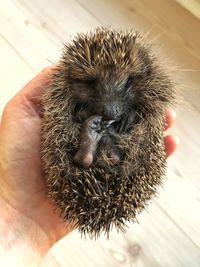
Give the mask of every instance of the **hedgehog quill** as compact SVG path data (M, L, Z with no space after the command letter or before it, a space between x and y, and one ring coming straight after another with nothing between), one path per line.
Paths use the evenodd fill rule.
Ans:
M113 226L120 230L124 229L126 221L135 221L139 212L145 208L149 201L156 193L158 188L162 183L166 167L166 158L163 140L163 133L165 113L168 106L174 103L176 96L175 86L156 57L140 35L133 31L118 31L105 28L98 28L93 32L78 35L71 43L65 45L62 57L57 66L50 85L45 91L43 97L43 110L41 151L43 167L49 196L57 206L63 219L75 224L81 233L87 234L91 237L97 237L103 232L108 235Z

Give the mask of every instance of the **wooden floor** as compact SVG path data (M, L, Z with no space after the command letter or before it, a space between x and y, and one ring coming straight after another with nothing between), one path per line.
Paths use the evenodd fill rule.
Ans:
M181 143L177 152L169 159L168 178L157 199L153 200L147 212L142 213L138 219L140 224L131 224L125 234L112 233L110 241L103 237L96 241L82 239L78 233L74 232L55 245L45 259L42 266L49 267L88 267L93 266L97 267L118 266L151 267L200 267L200 261L200 137L200 88L200 20L182 7L178 2L171 0L100 0L38 0L34 1L28 0L0 0L0 56L1 60L0 67L0 113L5 104L16 91L36 73L49 64L58 60L62 43L70 40L75 33L91 29L99 25L109 25L119 28L128 28L133 27L149 33L150 38L155 39L155 45L159 47L161 53L165 57L172 59L181 71L174 71L175 77L182 81L180 88L186 101L178 110L178 115L176 124L171 131L181 138Z

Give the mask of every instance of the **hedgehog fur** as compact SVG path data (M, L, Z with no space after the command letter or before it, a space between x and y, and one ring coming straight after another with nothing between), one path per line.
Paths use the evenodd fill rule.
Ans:
M176 95L174 85L159 60L153 53L147 42L135 31L119 31L106 28L98 28L94 31L86 34L78 34L71 43L64 45L62 57L58 64L52 77L52 82L45 91L43 97L43 105L41 151L43 167L49 196L57 206L64 220L75 224L81 232L97 237L103 232L109 234L112 227L123 230L125 225L126 221L135 221L138 213L144 209L151 198L156 194L158 186L162 184L166 167L166 156L164 148L163 137L164 120L167 107L175 102ZM95 158L87 169L74 163L74 156L80 147L80 137L83 121L77 119L76 113L85 108L90 116L95 115L105 116L101 108L106 103L110 105L116 105L116 110L121 110L121 120L116 123L122 131L117 132L117 140L113 145L119 152L119 162L113 165L109 159L110 145L99 145ZM130 121L131 126L125 131L121 125L130 118L131 110L135 111L134 120ZM77 102L79 108L76 112Z

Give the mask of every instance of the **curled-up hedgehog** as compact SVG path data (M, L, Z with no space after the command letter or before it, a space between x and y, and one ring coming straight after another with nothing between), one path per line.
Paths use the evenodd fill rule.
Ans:
M174 102L176 95L174 85L162 67L159 61L139 34L133 31L117 31L105 28L99 28L87 34L79 34L71 43L64 46L62 57L57 66L50 85L44 92L43 104L42 138L41 151L43 165L49 196L57 206L63 219L72 223L83 233L87 233L91 236L97 236L102 232L109 234L112 225L123 231L126 221L135 221L138 213L144 209L151 197L155 195L157 188L162 183L166 167L166 157L163 140L164 119L167 107Z

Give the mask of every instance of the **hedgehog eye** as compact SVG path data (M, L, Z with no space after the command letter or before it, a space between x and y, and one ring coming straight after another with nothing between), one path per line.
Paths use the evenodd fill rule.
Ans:
M91 87L94 87L96 85L97 81L95 78L91 78L93 79L88 79L84 81L85 84Z
M129 90L129 88L133 83L135 79L136 78L132 75L130 75L127 80L124 87L126 91L128 88Z
M74 115L77 121L79 122L83 122L85 118L86 119L87 118L89 110L90 110L89 103L85 101L86 102L81 101L77 101L74 106Z

